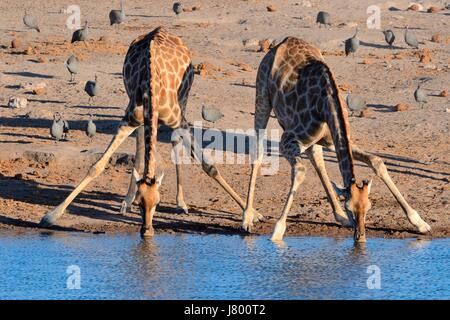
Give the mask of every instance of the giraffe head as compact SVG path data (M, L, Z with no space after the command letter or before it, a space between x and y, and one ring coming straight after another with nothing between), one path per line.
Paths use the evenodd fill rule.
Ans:
M148 217L152 217L160 200L160 195L159 190L164 174L154 178L147 178L145 177L141 179L137 174L135 170L133 170L133 173L137 182L137 191L134 199L133 204L138 205L140 208L141 214L143 218L143 225L141 231L142 236L144 237L153 235L153 231L151 221Z
M350 186L343 188L339 187L333 182L334 188L338 196L345 196L345 208L346 212L349 217L355 217L356 222L355 225L354 240L357 242L366 242L365 231L365 218L367 213L371 207L371 203L369 199L369 195L371 188L372 180L363 180L361 186L357 184L354 178L351 181Z

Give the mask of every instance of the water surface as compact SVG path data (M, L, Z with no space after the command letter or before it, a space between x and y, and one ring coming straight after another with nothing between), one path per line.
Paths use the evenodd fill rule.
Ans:
M382 299L450 299L450 239L437 239L429 241L412 239L405 240L369 238L365 247L355 247L351 238L340 239L320 237L286 237L284 244L275 244L264 236L244 237L236 235L156 235L152 240L144 241L136 234L103 235L59 233L12 233L0 232L0 299ZM68 289L68 284L73 286L74 272L78 267L80 272L80 289ZM374 271L380 270L380 290L372 277L368 289L367 281Z

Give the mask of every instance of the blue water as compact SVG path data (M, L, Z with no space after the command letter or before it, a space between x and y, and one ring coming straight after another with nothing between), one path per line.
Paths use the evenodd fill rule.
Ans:
M20 233L0 232L0 299L382 299L450 299L450 239L421 240L411 239L404 240L369 238L365 247L355 247L352 240L320 237L287 237L283 244L274 244L265 236L248 237L219 235L157 235L151 240L144 241L136 234L102 235L61 233ZM370 283L372 289L368 289L367 280L372 276ZM380 270L379 278L372 270Z

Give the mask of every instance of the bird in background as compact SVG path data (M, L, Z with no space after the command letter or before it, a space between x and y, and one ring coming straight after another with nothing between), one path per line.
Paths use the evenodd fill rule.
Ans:
M173 8L172 8L174 12L177 16L183 12L183 7L181 3L180 2L176 2L173 4Z
M89 22L85 21L85 25L81 28L73 32L71 43L75 43L76 42L81 41L85 42L88 38L88 23Z
M55 139L55 142L57 142L64 137L64 122L62 119L61 115L57 112L53 115L53 121L52 125L50 129L50 134L53 139Z
M97 79L97 75L95 75L95 79L94 81L90 80L86 82L84 90L89 96L89 98L88 102L91 106L91 100L93 101L96 95L97 96L99 92L99 87Z
M78 72L78 60L75 55L71 55L65 62L65 64L67 68L70 73L71 77L69 82L74 82L75 78L75 74L79 73Z
M423 108L423 104L426 103L427 103L426 97L427 97L426 91L425 90L421 88L421 83L418 83L417 89L416 89L414 93L414 97L419 106Z
M26 8L25 11L23 18L23 22L28 28L36 30L38 32L40 32L40 29L38 25L37 19L26 11L28 10Z
M118 25L125 21L126 16L125 18L124 0L120 0L120 10L111 10L109 14L110 24L111 25Z
M360 42L358 38L357 37L358 32L358 28L357 26L354 36L350 38L345 41L345 55L348 56L351 52L353 55L354 58L355 56L355 54L359 47Z
M355 111L362 111L365 107L366 109L366 103L365 99L360 96L352 94L347 94L346 99L346 101L347 105L351 112L351 114L352 116Z
M405 27L405 31L404 38L406 43L411 47L417 49L419 48L419 44L417 39L415 35L408 29L408 26Z
M214 107L210 106L205 106L203 103L202 106L202 117L205 121L214 123L224 117L224 114L218 109Z
M329 13L324 11L320 11L317 15L316 22L316 24L319 24L319 27L320 29L323 24L326 28L327 24L329 26L331 26L331 20L330 15Z
M387 42L391 49L393 48L393 44L395 40L395 36L392 30L391 29L387 29L387 30L382 31L385 37L385 41Z
M96 126L94 122L93 121L93 116L94 115L90 114L90 118L88 121L85 132L89 139L89 143L93 142L92 141L92 138L95 136L96 132Z

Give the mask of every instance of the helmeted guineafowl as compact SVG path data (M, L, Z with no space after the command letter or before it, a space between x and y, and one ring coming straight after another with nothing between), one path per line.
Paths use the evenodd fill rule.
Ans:
M88 38L88 23L86 20L85 23L84 27L80 28L73 32L71 43L74 43L80 41L86 41Z
M408 29L408 26L406 26L405 31L405 36L404 34L405 42L411 47L417 49L419 48L419 44L417 39L415 35Z
M224 117L223 113L218 109L214 107L210 106L205 106L203 103L202 105L202 118L206 121L214 123L215 122Z
M53 119L54 119L51 127L50 130L51 137L58 141L63 138L64 132L64 123L59 113L55 113L53 117Z
M26 9L23 18L23 22L27 27L35 30L40 33L40 29L38 25L37 19L33 16L27 12L27 10Z
M172 8L174 12L177 16L183 12L183 7L181 3L180 2L176 2L173 4L173 8Z
M124 0L120 0L120 10L111 10L109 14L110 24L111 25L117 24L118 25L125 21L125 17Z
M75 55L71 55L66 61L65 64L67 68L70 73L71 77L70 82L72 82L75 80L75 76L74 75L78 73L78 60Z
M415 101L419 103L419 106L423 107L423 104L427 102L426 98L427 96L426 92L425 90L421 88L421 84L419 83L416 90L415 89L414 95Z
M350 38L345 41L345 53L347 57L351 52L353 55L354 56L359 47L360 42L358 38L357 39L358 29L357 27L354 36Z
M92 81L90 80L86 82L84 90L89 96L89 104L94 98L94 97L98 95L99 91L99 87L97 79L97 75L95 75L95 81Z
M89 139L89 143L91 142L93 137L95 136L96 132L96 126L94 122L93 121L93 116L94 115L90 114L90 118L88 122L86 127L86 131L85 132Z
M357 95L352 94L348 94L346 97L346 102L348 107L352 113L351 114L356 111L362 111L365 107L366 109L366 103L365 99Z
M392 49L394 41L395 41L395 36L392 30L390 29L382 31L385 37L385 41L389 44L390 48Z
M323 24L326 28L327 24L329 26L331 26L331 22L330 15L329 13L324 11L320 11L317 15L316 22L316 24L319 24L319 29Z

